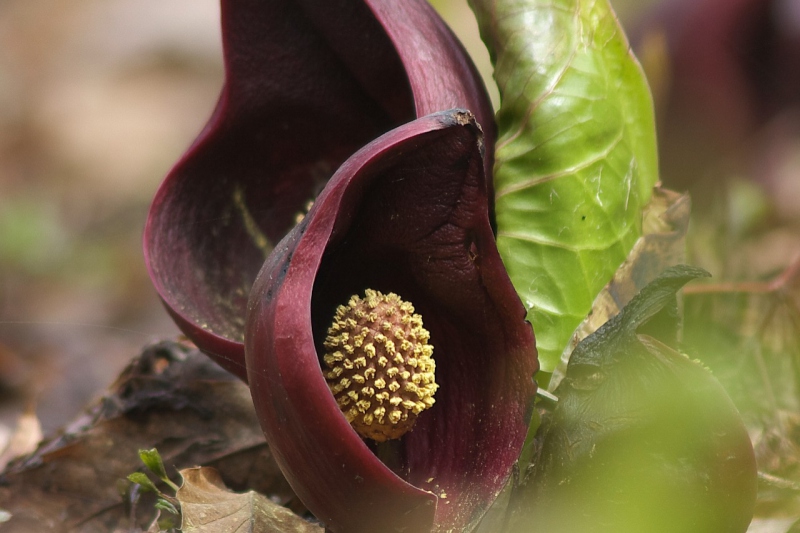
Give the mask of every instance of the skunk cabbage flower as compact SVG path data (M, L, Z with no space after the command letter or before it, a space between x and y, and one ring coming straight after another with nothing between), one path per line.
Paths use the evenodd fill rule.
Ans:
M454 110L423 117L388 132L350 157L336 172L305 218L278 244L255 281L248 306L245 334L248 379L259 419L276 460L301 500L332 532L467 531L474 526L506 482L524 441L536 387L531 377L538 368L533 332L498 254L490 224L480 129L469 112Z
M244 379L243 328L246 303L253 280L272 247L292 227L340 164L359 148L395 126L433 112L460 106L472 110L486 135L487 154L484 164L490 177L494 136L493 111L479 76L459 42L425 0L221 0L221 11L226 79L217 107L200 136L167 176L152 205L144 237L147 268L159 294L178 326L203 350L228 369Z

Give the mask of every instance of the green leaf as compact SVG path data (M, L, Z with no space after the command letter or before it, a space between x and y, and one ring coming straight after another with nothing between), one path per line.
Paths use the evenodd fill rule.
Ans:
M706 368L654 337L674 338L678 325L673 309L677 308L676 294L686 282L709 275L703 270L685 266L671 267L639 292L624 309L580 343L571 356L566 375L554 393L560 398L556 407L544 416L536 447L538 455L512 500L515 504L509 511L509 532L540 531L551 533L593 532L602 533L744 532L752 518L758 484L755 458L750 438L739 414L723 387Z
M140 449L139 454L140 459L151 472L158 477L163 480L168 477L167 476L164 465L159 453L156 448L148 450Z
M512 281L529 311L528 317L535 329L542 371L552 372L576 327L586 317L597 294L609 282L641 233L641 212L657 179L657 162L652 102L647 83L607 0L470 0L494 62L502 103L497 118L500 133L496 151L495 182L498 246Z
M179 513L176 507L170 502L163 498L159 498L155 505L155 508L164 511L168 512L174 515L178 515Z
M177 491L178 489L177 485L170 480L167 474L161 457L156 448L148 450L140 449L139 454L141 460L149 470L167 484L172 490Z
M144 473L138 472L127 475L127 479L133 483L140 485L144 491L152 492L157 493L161 493L151 480Z
M656 186L652 196L643 213L643 234L637 241L628 257L593 302L591 312L576 329L568 346L562 354L560 363L552 373L548 386L548 391L554 391L563 377L573 349L582 340L599 329L602 325L621 312L635 295L657 277L671 266L685 263L686 234L689 222L691 203L689 194L680 194ZM677 343L677 329L672 331L673 336L668 343Z

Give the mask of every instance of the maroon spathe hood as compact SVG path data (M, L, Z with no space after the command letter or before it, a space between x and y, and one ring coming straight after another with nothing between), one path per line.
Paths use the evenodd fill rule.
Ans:
M525 438L536 387L531 377L538 368L533 332L497 253L488 215L489 192L485 183L480 129L469 112L454 110L424 117L389 132L357 152L340 167L303 221L280 242L257 277L248 306L245 340L248 377L256 409L270 447L288 480L308 508L333 532L460 531L473 527L506 482ZM399 440L396 465L389 469L349 425L330 392L319 364L323 341L337 306L368 288L395 293L414 304L428 329L436 363L437 402L419 417L413 429Z
M243 340L245 306L253 279L273 246L286 234L340 164L360 147L393 127L434 111L463 106L475 114L487 137L486 170L491 170L494 135L493 113L481 79L460 44L425 0L221 0L226 81L217 107L200 136L167 176L152 204L144 237L147 268L158 292L177 324L202 349L230 371L245 379Z

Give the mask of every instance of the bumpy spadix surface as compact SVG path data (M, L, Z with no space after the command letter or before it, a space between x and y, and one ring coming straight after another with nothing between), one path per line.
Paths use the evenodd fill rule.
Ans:
M359 435L380 442L399 438L411 429L420 413L434 404L433 395L438 387L435 382L435 363L432 357L433 347L427 343L431 334L423 327L421 315L414 313L413 304L404 301L395 293L384 294L367 288L364 299L354 295L346 305L339 306L325 341L326 354L323 359L329 370L324 374L329 386L345 416Z

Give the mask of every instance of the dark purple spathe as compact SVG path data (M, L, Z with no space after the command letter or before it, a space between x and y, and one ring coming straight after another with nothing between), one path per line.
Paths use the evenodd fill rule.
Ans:
M455 107L470 108L483 128L487 141L486 169L491 170L494 128L491 106L479 76L460 44L425 0L221 0L226 79L217 107L202 133L165 179L152 205L144 237L147 267L156 289L178 326L204 351L229 370L245 379L243 340L245 307L252 282L270 250L291 228L309 200L314 198L341 163L359 148L395 126L429 113Z
M426 116L389 132L350 157L335 174L307 217L279 243L255 281L248 309L245 333L248 377L256 409L271 448L289 482L309 509L333 532L415 531L461 531L474 525L505 484L525 438L535 387L531 377L538 368L533 333L497 252L488 216L489 192L485 183L480 130L469 113L457 110ZM434 406L421 414L413 430L400 439L393 473L347 423L328 388L319 363L323 340L336 306L368 288L396 293L413 304L430 332L439 387Z

